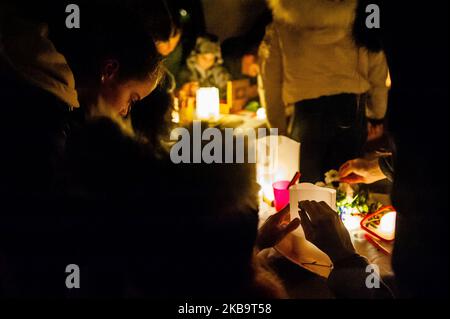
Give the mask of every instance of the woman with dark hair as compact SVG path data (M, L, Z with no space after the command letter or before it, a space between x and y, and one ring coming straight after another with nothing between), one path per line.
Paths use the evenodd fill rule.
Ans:
M64 32L52 32L52 24L48 24L45 15L23 12L12 3L2 7L0 25L0 99L6 106L4 115L8 120L0 123L0 146L6 155L1 158L0 184L1 198L5 208L2 212L2 257L0 293L10 296L64 296L67 292L59 275L76 255L86 257L82 250L93 244L78 236L82 233L96 235L101 234L110 239L106 230L114 218L101 215L111 206L98 205L105 196L119 198L112 187L125 197L137 182L120 167L127 167L140 158L140 148L121 126L122 121L115 122L110 120L127 116L133 104L150 94L158 82L160 58L150 32L140 18L126 5L113 2L97 1L93 3L81 2L83 21L82 29L68 29ZM84 211L89 211L92 218L83 222ZM91 292L102 286L93 284ZM87 201L83 196L91 191ZM95 229L96 233L89 233L88 229ZM33 265L31 272L27 265ZM97 265L91 260L90 265Z
M75 76L80 103L88 115L96 115L104 113L110 113L115 116L127 116L133 104L150 94L155 87L160 75L160 56L153 41L151 29L147 27L142 19L132 10L122 5L109 5L98 7L92 5L88 11L84 13L84 24L81 33L73 39L74 43L83 43L87 50L75 51L62 49Z

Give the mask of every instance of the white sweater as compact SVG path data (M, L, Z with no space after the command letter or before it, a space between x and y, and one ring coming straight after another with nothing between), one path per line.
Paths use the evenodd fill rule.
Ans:
M385 116L387 105L388 88L387 84L388 68L384 52L372 53L364 48L359 48L354 44L351 32L355 14L356 0L333 1L325 0L269 0L274 14L274 22L267 28L265 37L260 48L261 71L264 87L268 120L271 127L278 127L281 133L286 132L285 106L307 99L344 93L369 93L369 100L366 115L373 119L381 119Z

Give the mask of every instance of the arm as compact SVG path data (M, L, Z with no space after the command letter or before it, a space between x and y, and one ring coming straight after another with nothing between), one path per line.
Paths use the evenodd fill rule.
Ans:
M384 119L387 109L387 105L389 85L387 80L389 75L388 66L384 52L377 53L369 53L369 68L368 79L371 87L369 91L369 96L368 107L366 111L367 118L370 120L380 120Z
M348 161L341 166L339 170L340 181L345 183L354 184L358 183L371 184L389 177L390 175L392 178L392 174L388 175L384 169L386 167L381 166L383 157L378 158L370 159L359 158Z
M267 28L265 37L260 47L259 52L261 74L264 90L264 96L266 104L266 108L267 116L270 127L277 128L280 135L285 135L287 130L287 124L285 112L285 108L282 96L283 67L282 62L281 50L278 33L274 25L272 24Z
M370 299L389 299L393 298L393 295L389 288L384 284L378 274L374 273L373 268L369 267L368 261L363 257L357 254L356 254L345 259L334 261L333 269L328 278L327 282L329 287L333 292L336 297L341 299L345 298ZM365 281L369 281L369 283L374 284L375 279L379 284L370 289Z

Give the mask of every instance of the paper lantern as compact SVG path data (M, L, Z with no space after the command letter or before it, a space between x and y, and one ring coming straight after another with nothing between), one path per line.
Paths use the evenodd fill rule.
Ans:
M310 201L324 202L334 210L336 210L336 190L317 186L310 183L300 183L290 187L290 208L291 220L297 217L300 218L299 213L298 202L307 200Z
M219 118L220 112L220 103L219 92L218 88L212 87L207 88L198 88L196 95L196 114L198 120L215 120Z
M264 197L268 200L273 200L273 183L280 181L291 179L299 169L300 153L300 144L297 142L284 136L266 136L258 139L257 144L257 181L262 187Z

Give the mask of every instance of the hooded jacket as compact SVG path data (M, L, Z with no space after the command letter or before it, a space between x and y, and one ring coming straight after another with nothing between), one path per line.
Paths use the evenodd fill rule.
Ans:
M269 124L273 127L277 127L282 134L286 129L285 106L304 100L344 93L362 94L367 92L369 96L366 112L368 119L381 119L385 116L387 105L388 85L387 87L388 68L384 52L373 53L362 47L357 47L353 40L352 31L356 12L357 0L332 1L328 0L268 0L274 16L274 22L267 27L266 34L259 51L262 76L267 104L267 113Z
M231 76L228 71L223 65L223 62L220 45L206 38L199 37L196 42L196 46L186 61L186 67L182 69L178 77L178 86L180 87L186 83L191 82L198 82L200 87L217 87L220 91L222 98L226 97L226 92L227 82L231 80ZM202 70L197 66L196 59L199 54L204 54L207 53L211 53L215 55L216 61L214 65L208 70Z
M0 143L2 150L0 177L0 190L22 197L32 194L37 198L42 197L53 183L64 149L67 135L69 131L68 118L71 108L79 106L75 84L74 76L63 55L58 52L48 37L48 27L44 24L39 24L11 15L3 15L0 19L0 105L2 109L3 120L0 124Z

